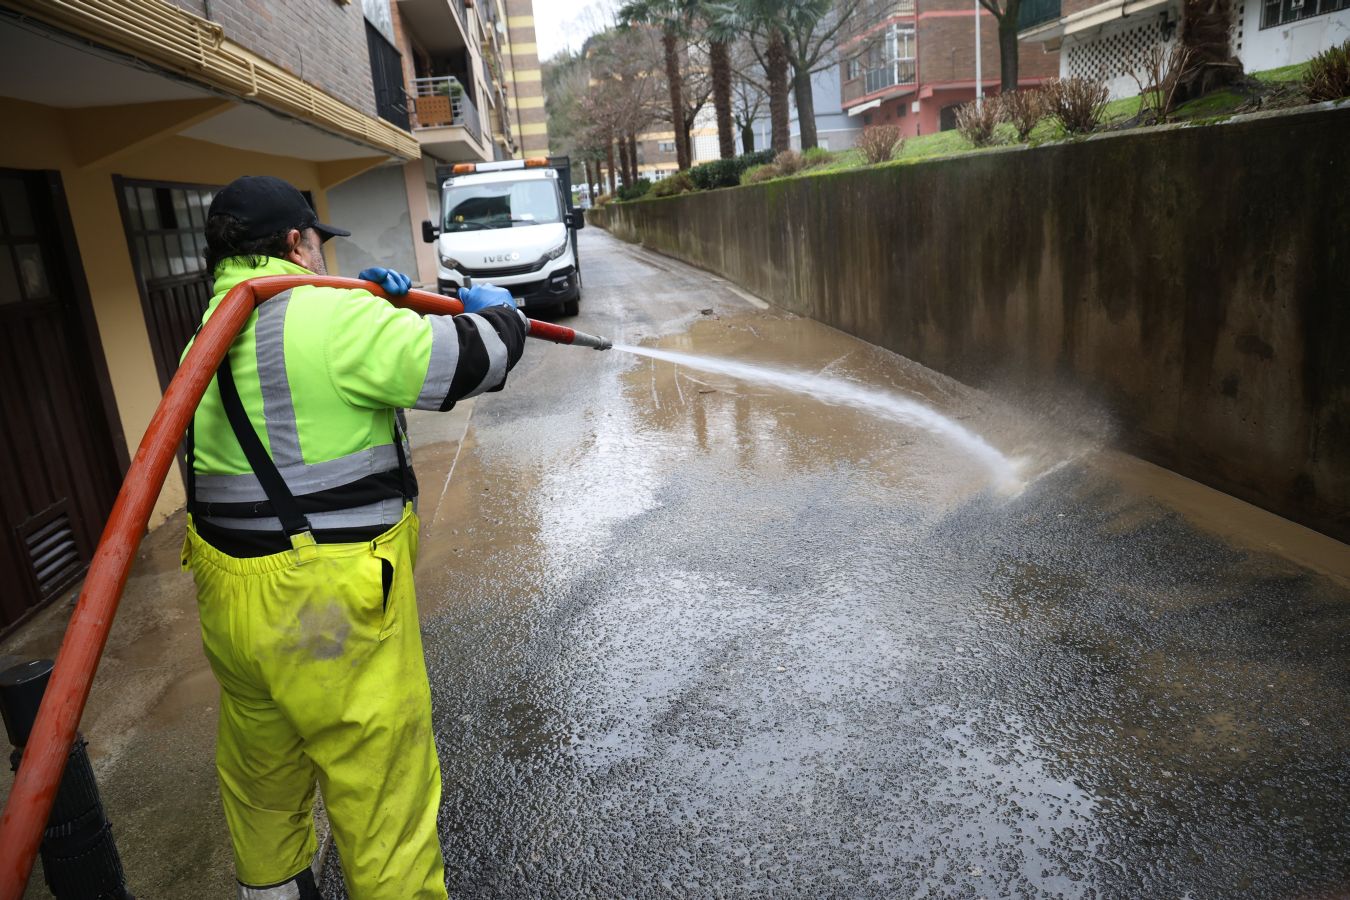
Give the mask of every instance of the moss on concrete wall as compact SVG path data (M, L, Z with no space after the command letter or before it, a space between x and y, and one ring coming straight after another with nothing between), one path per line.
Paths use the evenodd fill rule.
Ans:
M826 174L680 197L610 206L592 217L613 233L720 273L792 312L810 316L977 386L1086 392L1114 414L1126 449L1342 539L1350 540L1350 228L1350 109L1328 109L1196 128L1160 129L1073 143Z

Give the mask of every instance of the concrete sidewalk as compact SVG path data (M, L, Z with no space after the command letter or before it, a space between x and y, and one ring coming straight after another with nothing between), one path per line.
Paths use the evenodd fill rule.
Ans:
M235 896L232 857L216 783L214 757L218 688L202 651L192 578L178 567L186 515L180 510L144 539L123 597L81 724L132 892L143 898L222 898ZM424 523L432 522L467 432L473 401L447 414L410 412L409 427L421 493L419 508ZM74 590L0 644L0 655L26 659L55 657L79 590ZM49 897L37 864L25 897ZM0 779L0 801L6 800L14 777L7 769ZM422 544L433 540L423 527Z

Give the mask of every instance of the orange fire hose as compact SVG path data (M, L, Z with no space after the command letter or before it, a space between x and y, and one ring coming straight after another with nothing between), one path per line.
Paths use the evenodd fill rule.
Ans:
M205 391L229 347L258 304L286 290L307 285L365 290L423 314L457 314L463 311L461 302L425 291L410 291L406 296L390 298L377 284L349 278L310 276L268 276L244 282L232 288L200 330L157 407L127 473L97 547L74 612L69 623L7 803L0 819L0 900L20 900L24 892L91 686L136 552L180 442ZM560 343L607 349L610 341L571 328L530 320L529 336Z

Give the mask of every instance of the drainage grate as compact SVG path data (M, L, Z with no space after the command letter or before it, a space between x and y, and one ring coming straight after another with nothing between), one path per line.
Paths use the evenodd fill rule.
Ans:
M76 541L68 514L62 507L58 507L27 523L21 530L21 535L41 600L45 601L71 585L83 574L85 564Z

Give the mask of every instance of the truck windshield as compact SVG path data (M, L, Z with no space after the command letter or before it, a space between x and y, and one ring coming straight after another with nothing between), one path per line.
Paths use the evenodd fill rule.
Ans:
M470 230L495 229L561 222L557 188L551 180L530 180L526 181L453 186L447 188L444 200L444 231L453 232Z

